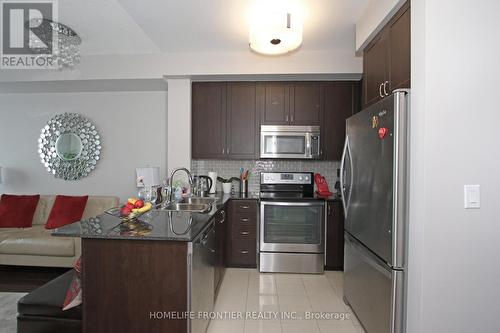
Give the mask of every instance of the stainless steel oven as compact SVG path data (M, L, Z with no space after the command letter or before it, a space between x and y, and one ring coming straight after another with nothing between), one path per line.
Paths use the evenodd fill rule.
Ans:
M316 159L320 158L320 126L281 126L261 125L260 148L260 158L267 158L300 159Z
M314 199L313 173L262 173L261 178L261 191L259 241L259 267L261 272L321 273L324 269L325 219L325 200Z

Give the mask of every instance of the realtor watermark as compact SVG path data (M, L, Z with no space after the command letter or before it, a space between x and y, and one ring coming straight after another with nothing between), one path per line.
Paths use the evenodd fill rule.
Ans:
M220 320L333 320L342 321L351 320L353 314L346 312L300 312L290 311L286 312L262 311L227 311L209 312L201 311L197 312L189 311L182 312L174 311L153 311L149 313L149 320Z
M58 39L56 30L48 29L51 22L57 21L57 0L34 0L28 1L4 0L0 0L0 13L1 23L0 27L1 45L0 55L1 59L0 64L0 69L54 69L58 68L57 63L54 59L54 52L57 48Z

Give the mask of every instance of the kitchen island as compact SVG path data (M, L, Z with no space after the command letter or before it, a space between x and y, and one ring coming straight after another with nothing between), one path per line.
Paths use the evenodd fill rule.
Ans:
M134 223L123 223L121 219L110 214L105 214L60 228L54 231L53 236L71 237L82 237L82 250L83 332L204 332L210 320L198 318L198 313L212 310L217 292L224 274L224 253L226 206L231 199L239 199L239 196L224 196L220 195L212 205L212 209L206 213L172 212L153 210L143 215ZM247 199L259 199L250 195Z

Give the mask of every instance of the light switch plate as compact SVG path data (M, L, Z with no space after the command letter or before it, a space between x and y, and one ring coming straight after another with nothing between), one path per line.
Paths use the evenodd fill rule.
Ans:
M464 205L465 209L479 209L480 207L480 185L464 185Z

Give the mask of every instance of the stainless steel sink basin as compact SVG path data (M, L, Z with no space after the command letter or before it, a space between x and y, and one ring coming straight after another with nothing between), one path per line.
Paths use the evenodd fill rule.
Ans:
M180 203L185 204L206 204L210 205L216 201L216 199L214 198L195 197L190 197L188 198L183 198L180 202Z
M172 203L167 205L160 208L161 210L174 211L183 211L200 212L204 212L210 210L211 206L212 205L206 204L200 204L178 203Z
M217 199L211 198L192 197L190 198L184 198L180 201L166 204L161 206L157 208L158 210L169 211L174 211L197 212L206 212L210 210L212 205Z

